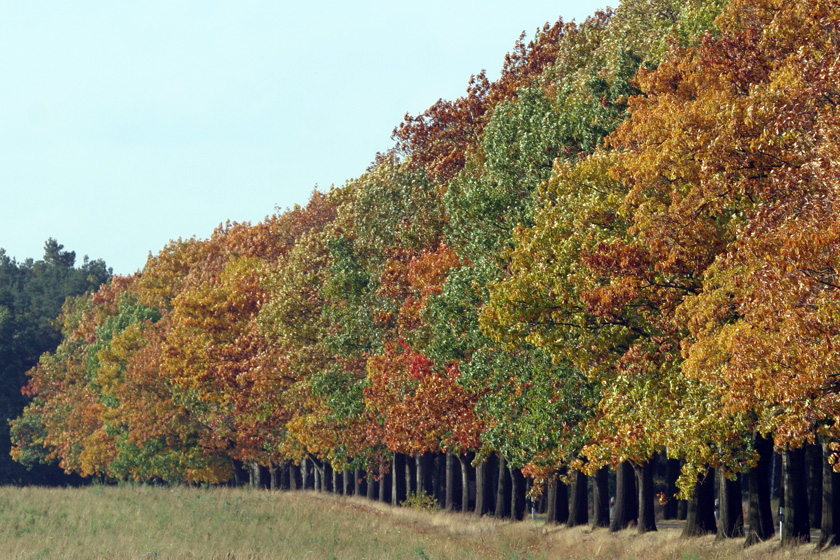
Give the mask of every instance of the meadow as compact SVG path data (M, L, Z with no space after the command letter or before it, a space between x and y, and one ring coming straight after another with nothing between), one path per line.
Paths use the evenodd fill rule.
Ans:
M774 541L743 550L740 542L719 542L712 536L683 540L677 527L642 536L630 530L614 534L582 528L547 527L540 520L515 523L460 514L391 507L362 499L309 492L283 493L242 489L99 485L75 489L0 487L0 559L223 559L228 560L293 559L546 559L603 560L612 559L691 560L748 558L758 560L816 557L810 545L783 549ZM840 550L821 553L819 558L840 558Z

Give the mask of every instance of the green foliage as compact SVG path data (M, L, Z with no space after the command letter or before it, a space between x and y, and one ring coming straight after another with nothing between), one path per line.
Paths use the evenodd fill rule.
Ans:
M422 490L418 492L412 492L408 494L406 499L400 505L403 507L426 511L438 511L441 509L436 499L431 495Z
M27 401L20 393L26 382L25 372L35 366L43 353L53 351L61 340L62 334L56 320L66 299L93 290L109 280L111 273L103 261L85 258L81 266L75 267L76 255L51 238L45 243L43 260L28 259L20 263L8 257L4 250L0 248L0 482L7 483L28 481L46 482L50 472L41 468L27 472L9 458L9 430L8 421L20 415ZM34 441L40 441L40 429L37 416L18 428ZM34 447L29 449L25 457L26 464L30 467L45 456L44 450Z
M305 456L382 470L385 447L413 452L445 449L496 452L537 478L561 466L588 469L629 459L641 462L663 449L686 458L686 480L714 464L739 468L752 463L747 435L755 430L794 445L837 433L837 337L838 173L837 11L825 3L753 0L626 0L614 10L600 11L583 23L547 26L529 43L519 40L495 83L480 73L460 100L439 102L418 117L407 116L394 135L397 145L354 181L262 223L221 225L210 239L171 242L136 279L117 279L94 295L67 299L59 326L54 320L66 295L84 293L109 275L98 260L74 269L75 256L50 239L42 261L17 264L0 251L0 414L19 414L22 372L38 363L27 390L36 398L12 426L18 459L30 463L56 456L66 469L93 475L181 480L223 480L233 459L273 464Z

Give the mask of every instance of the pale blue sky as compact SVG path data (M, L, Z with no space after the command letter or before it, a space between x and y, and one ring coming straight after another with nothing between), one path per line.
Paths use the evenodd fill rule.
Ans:
M390 133L406 112L418 114L441 97L451 99L463 95L470 75L486 68L491 78L497 77L505 55L523 29L530 35L546 21L582 19L608 4L605 0L501 1L348 2L243 0L229 1L0 0L0 184L2 188L0 246L19 260L42 257L44 240L52 236L80 257L103 258L118 273L130 273L143 266L149 253L159 251L171 238L206 237L223 221L258 221L278 208L305 203L316 184L324 189L361 175L376 153L391 147Z

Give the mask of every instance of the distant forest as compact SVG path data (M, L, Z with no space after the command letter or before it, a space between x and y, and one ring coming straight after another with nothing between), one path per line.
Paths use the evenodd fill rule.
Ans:
M135 275L113 277L99 260L74 268L74 255L50 240L43 262L2 262L0 285L4 413L11 421L12 457L28 467L52 462L68 473L102 479L222 484L249 476L254 485L323 487L394 502L431 500L445 507L522 518L528 495L539 499L551 522L656 530L656 517L687 516L686 535L713 532L757 542L775 535L770 479L783 478L784 542L809 540L811 526L822 528L821 546L834 544L839 532L840 409L840 1L831 0L624 0L616 10L599 11L582 23L557 21L516 42L495 81L477 73L462 98L439 101L419 115L409 115L393 129L393 142L359 177L259 223L226 223L206 239L172 240ZM22 468L3 461L11 480L23 479Z
M21 388L27 384L26 372L37 365L41 354L55 351L64 336L55 322L66 299L91 293L110 280L112 273L101 260L85 260L77 268L75 252L67 251L53 238L45 243L43 259L37 261L29 259L19 263L7 256L6 251L0 248L0 484L65 484L76 479L66 477L60 468L43 464L26 467L12 460L10 454L9 421L21 415L29 400L21 394Z

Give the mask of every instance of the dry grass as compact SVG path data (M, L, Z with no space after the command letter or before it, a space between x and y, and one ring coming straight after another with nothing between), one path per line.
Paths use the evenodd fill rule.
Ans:
M748 558L754 560L815 557L812 545L781 550L774 541L744 550L739 542L715 542L713 538L681 539L676 528L641 536L630 530L613 535L605 530L549 528L538 522L512 523L460 514L432 513L388 506L359 499L320 495L309 492L287 493L252 492L247 490L96 486L80 489L0 488L0 559L239 559L331 558L534 559L612 560L616 559L691 560ZM820 558L840 558L840 551L820 554Z

